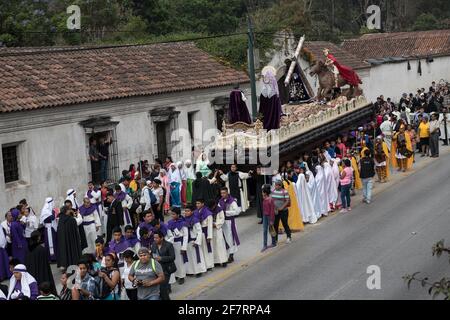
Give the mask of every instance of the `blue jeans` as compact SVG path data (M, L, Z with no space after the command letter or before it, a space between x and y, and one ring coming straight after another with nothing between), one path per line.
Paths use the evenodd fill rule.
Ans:
M349 185L341 185L341 195L342 207L345 209L350 207L351 203L351 195L350 197L351 184L347 184Z
M370 202L372 197L372 196L373 178L368 178L366 179L362 179L363 189L363 196L366 201Z
M149 298L145 300L151 300L149 301L156 300L160 300L160 296L158 295L153 295L149 297L147 297Z
M267 247L267 243L269 230L270 221L269 216L263 215L263 246L266 247ZM276 245L276 240L273 236L272 239L272 245Z
M108 161L103 159L103 161L101 158L100 163L100 178L101 182L105 181L107 178L107 163Z

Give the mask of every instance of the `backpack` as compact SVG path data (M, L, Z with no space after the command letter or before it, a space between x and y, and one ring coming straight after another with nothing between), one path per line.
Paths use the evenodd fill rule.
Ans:
M151 201L151 205L153 205L157 202L157 198L156 197L152 191L151 189L147 189L148 193L149 191L149 196Z
M156 276L157 273L156 270L156 264L154 259L153 258L149 259L151 260L151 265L152 269ZM140 260L135 261L132 265L131 268L137 269L140 263Z
M109 296L114 289L111 289L103 278L99 278L95 280L96 285L97 297L102 300ZM114 269L109 272L105 271L102 271L108 275L108 278L112 272L117 271L119 270L115 269ZM121 289L120 283L116 284L119 288L118 294L120 298Z

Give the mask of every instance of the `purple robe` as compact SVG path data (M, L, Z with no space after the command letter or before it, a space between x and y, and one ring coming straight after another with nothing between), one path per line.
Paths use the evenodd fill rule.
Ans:
M193 215L197 217L200 222L201 222L213 214L210 210L210 209L205 206L200 210L199 209L195 210Z
M11 275L9 267L9 258L6 249L2 248L0 248L0 281L2 281L11 277ZM0 230L0 232L3 232L3 230Z
M180 217L180 218L175 221L176 220L170 220L167 225L167 228L172 231L173 231L176 229L178 229L180 232L182 228L183 228L185 224L185 220L184 217Z
M231 230L232 234L233 244L240 245L240 242L238 234L235 220L235 216L228 217L226 214L227 207L233 203L235 201L236 201L233 197L229 195L227 199L221 198L219 202L219 206L224 209L223 210L225 215L225 220L229 220L231 223ZM226 242L226 246L227 250L229 248L229 244L227 243Z
M167 228L172 231L176 230L177 228L180 232L185 225L185 221L184 217L180 216L176 221L174 220L170 220L167 225ZM188 263L188 259L186 251L182 251L181 253L183 260L184 263ZM183 236L175 237L175 233L174 236L174 241L182 243L183 241Z
M145 247L146 248L151 249L151 246L153 242L152 236L149 236L149 238L145 239L141 237L140 243L141 247Z
M195 213L195 210L194 213L189 217L185 217L184 224L184 226L186 226L188 230L188 242L194 241L196 239L192 238L191 237L191 231L196 223L200 223L200 219L199 218ZM200 248L199 246L195 246L196 256L196 260L197 264L201 262L200 252ZM196 210L197 212L198 214L198 210Z
M30 292L30 300L36 300L39 295L39 291L38 286L36 282L33 282L29 284ZM19 291L20 293L17 299L15 300L21 300L24 298L24 294L22 293L22 289L21 282L19 281L17 281L14 288L14 291Z
M154 240L154 235L155 229L153 225L152 224L148 224L144 222L141 222L139 225L139 229L143 229L144 228L148 230L149 239L144 239L141 237L140 236L140 240L142 246L143 240L147 245L147 243L151 246Z
M230 95L228 118L229 123L232 124L238 122L243 122L248 124L252 123L250 115L245 101L242 100L242 92L239 90L233 90Z
M94 213L97 208L98 207L94 204L90 204L89 207L85 207L84 205L79 208L79 211L82 216L83 217L88 216ZM83 224L84 226L84 221Z
M263 120L264 128L268 131L280 128L280 121L282 113L281 101L278 95L275 95L270 98L260 95L260 104L259 113L262 113L264 118Z
M24 232L25 226L21 224L21 223L17 221L13 221L11 224L10 228L12 241L12 257L17 258L23 265L25 262L26 255L28 251L28 244L24 235Z
M125 236L125 240L129 243L131 247L134 247L136 244L137 242L138 244L139 240L136 235L133 234L133 236L129 238L126 238Z
M160 230L165 238L166 234L167 235L168 228L166 224L162 222L160 222L159 232ZM157 231L156 227L155 229L154 227L155 231Z
M108 253L114 253L118 255L118 254L123 252L127 249L131 247L132 247L128 241L126 240L124 236L122 236L118 244L115 240L111 240L109 244L109 249Z

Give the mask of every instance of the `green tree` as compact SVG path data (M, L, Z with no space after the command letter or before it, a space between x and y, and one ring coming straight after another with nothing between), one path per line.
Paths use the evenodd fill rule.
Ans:
M405 275L403 278L407 284L409 290L412 282L418 282L423 288L428 288L428 292L432 297L434 299L442 296L446 300L450 300L450 278L445 277L435 282L431 282L428 277L419 277L420 272L416 272L411 275ZM444 252L450 256L450 248L445 246L444 240L441 240L433 246L432 251L433 256L441 257Z
M414 23L413 27L412 29L417 31L418 30L430 30L437 29L438 27L438 22L435 16L429 13L424 13L420 15L419 15Z

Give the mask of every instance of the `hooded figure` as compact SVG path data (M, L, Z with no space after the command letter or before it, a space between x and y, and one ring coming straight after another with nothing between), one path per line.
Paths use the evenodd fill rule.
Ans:
M10 280L9 289L7 299L10 300L24 300L28 299L31 300L35 300L39 294L38 286L35 278L28 273L26 268L24 264L19 264L14 267L13 274Z
M315 224L318 220L315 212L313 200L304 174L300 174L296 184L298 200L303 217L303 222L306 223Z
M81 256L82 252L81 241L80 237L79 230L76 219L68 213L66 208L62 208L58 221L57 236L58 247L57 256L57 266L65 268L72 265L76 265Z
M245 101L247 100L243 92L238 89L234 89L230 94L229 110L228 119L229 123L232 124L238 122L243 122L251 125L251 118Z
M324 168L326 183L326 188L328 193L329 199L329 204L332 210L334 210L337 202L338 196L338 188L336 184L336 181L333 174L331 165L327 162L324 163Z
M86 235L82 224L82 217L77 215L76 219L78 226L82 250L88 247ZM76 198L76 190L74 189L69 189L66 194L67 194L66 201L71 201L72 205L72 209L77 213L78 212L81 205L78 202Z
M25 258L28 251L28 244L24 235L24 226L19 221L20 211L15 208L11 210L11 213L13 220L10 227L12 243L12 256L18 259L21 263L25 263Z
M34 277L39 285L44 282L50 283L52 294L57 294L53 276L50 265L50 262L48 258L47 250L41 245L40 240L41 236L39 231L34 231L31 236L31 238L29 250L30 250L26 257L25 264L29 273Z
M80 205L78 202L76 198L76 191L73 189L69 189L66 194L67 194L66 200L67 200L71 201L73 210L77 211L79 209Z
M45 247L47 248L49 260L52 261L56 261L57 241L57 227L56 214L54 208L54 200L50 197L46 197L44 205L41 211L40 222L44 227L44 235Z
M265 73L263 71L262 84L262 88L260 98L260 104L259 111L263 116L263 120L264 128L268 131L280 128L280 122L282 111L281 101L279 97L278 83L277 82L274 71L272 69L268 69Z
M316 171L317 173L315 177L316 187L316 201L319 211L320 215L323 215L328 216L329 211L329 205L330 201L328 191L326 179L324 169L321 165L317 165L319 166L316 166Z

